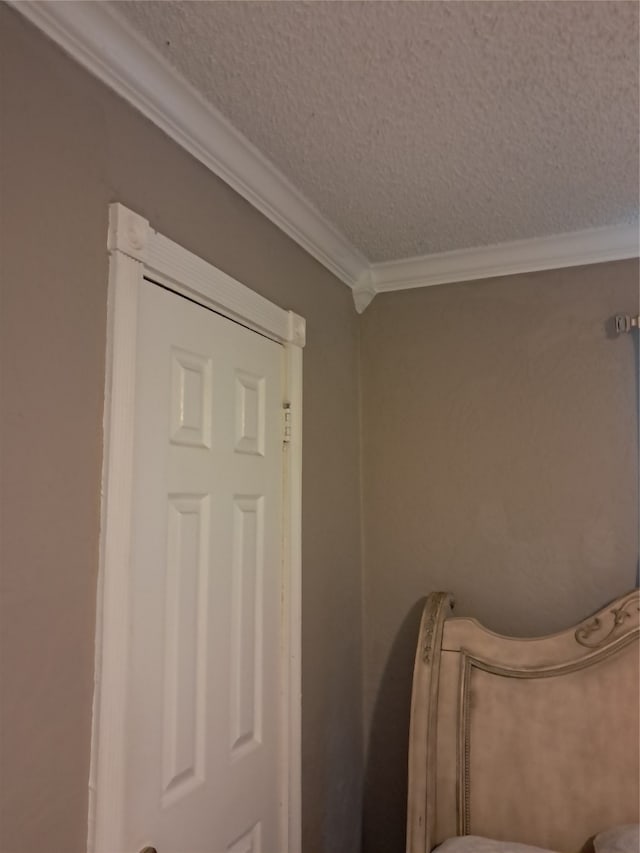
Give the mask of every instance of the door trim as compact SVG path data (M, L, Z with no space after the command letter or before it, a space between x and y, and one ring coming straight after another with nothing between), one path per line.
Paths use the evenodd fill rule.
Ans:
M293 312L284 310L195 255L153 230L146 219L116 202L109 206L109 268L100 549L96 618L96 644L87 849L91 853L124 851L122 799L125 777L125 735L129 608L129 580L131 555L135 390L138 298L143 277L147 277L283 345L285 353L285 402L290 403L290 436L284 450L283 564L284 656L288 663L283 694L283 740L288 768L282 795L285 851L299 853L301 846L301 552L302 448L302 350L305 344L305 319Z

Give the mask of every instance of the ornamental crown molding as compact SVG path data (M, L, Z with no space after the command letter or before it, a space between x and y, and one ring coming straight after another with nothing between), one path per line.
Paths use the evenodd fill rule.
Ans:
M10 5L57 43L69 55L138 110L183 148L225 182L351 288L369 262L265 156L168 63L166 59L110 6L102 2L34 2L30 0L9 0Z
M376 293L523 273L606 262L638 257L640 238L638 226L623 224L534 238L512 241L494 245L463 249L371 265L372 286Z
M639 256L638 226L621 225L453 251L373 264L331 223L302 194L252 143L190 85L144 37L133 30L112 7L100 1L79 3L8 0L13 7L65 50L69 55L138 110L269 219L337 277L352 289L356 310L361 314L378 293L629 258Z

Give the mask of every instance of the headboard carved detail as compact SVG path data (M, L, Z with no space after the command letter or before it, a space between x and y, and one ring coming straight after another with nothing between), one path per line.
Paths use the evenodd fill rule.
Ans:
M427 599L424 610L422 638L423 636L422 655L423 661L428 664L431 660L433 645L434 633L438 619L444 604L450 600L449 607L453 608L453 602L449 594L442 592L437 592L430 595Z
M424 606L419 633L419 640L414 669L414 688L412 701L408 775L412 794L408 803L408 844L416 850L431 850L433 825L428 816L435 811L436 771L436 741L439 675L443 627L447 616L453 607L453 598L449 593L435 592L428 596ZM418 714L417 708L425 704L425 714Z
M407 853L428 853L449 836L474 834L560 850L577 850L589 836L611 824L638 822L640 733L639 685L640 591L633 590L575 626L553 635L533 638L503 637L482 627L475 619L451 617L452 597L446 593L432 593L425 602L415 659L409 744L409 791L407 817ZM577 779L589 780L580 797L566 798L566 792L575 789Z
M588 648L598 648L633 626L627 620L633 620L636 624L640 624L640 591L636 590L618 602L616 606L604 613L584 621L575 631L575 638L577 642Z

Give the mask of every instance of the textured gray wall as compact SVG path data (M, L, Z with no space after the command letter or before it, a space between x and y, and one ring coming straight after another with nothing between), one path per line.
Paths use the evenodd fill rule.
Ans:
M303 837L307 853L355 853L359 845L362 755L358 396L357 391L357 321L349 290L242 199L2 4L0 10L2 165L1 181L2 247L3 443L2 666L1 849L7 853L79 853L85 849L92 691L104 376L107 273L107 206L116 199L147 217L154 227L279 304L307 317L308 344L304 351L303 668Z
M473 615L495 631L522 636L556 631L575 622L634 584L638 556L637 359L631 335L611 339L609 317L618 312L638 313L638 262L621 262L401 292L377 297L363 316L361 330L364 501L365 707L371 730L365 783L365 853L403 850L406 785L406 751L411 675L421 597L436 589L453 591L460 615Z

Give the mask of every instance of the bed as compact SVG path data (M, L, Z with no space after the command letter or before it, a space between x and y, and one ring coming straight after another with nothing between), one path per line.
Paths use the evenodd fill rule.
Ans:
M407 853L428 853L446 841L445 851L456 849L448 839L474 836L570 853L589 849L589 840L611 826L640 824L639 807L639 672L640 592L634 589L579 624L557 634L531 639L503 637L485 628L474 619L452 617L453 599L449 593L432 593L426 600L421 623L414 669L409 746L407 832Z

